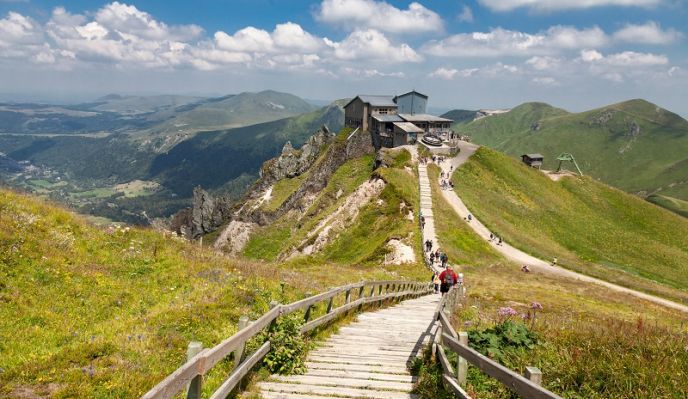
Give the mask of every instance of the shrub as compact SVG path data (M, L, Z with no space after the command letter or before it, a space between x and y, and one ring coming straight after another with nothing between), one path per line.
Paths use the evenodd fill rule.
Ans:
M505 353L515 351L521 349L533 349L538 341L537 335L533 332L524 324L507 319L493 327L480 331L475 330L469 332L469 342L472 347L484 355L494 359L499 362L503 362Z
M301 334L300 329L303 323L302 318L297 314L279 317L276 322L272 324L265 335L265 338L271 342L271 346L270 350L263 360L264 365L270 372L284 375L291 374L302 374L306 371L305 362L306 353L308 348L306 342Z

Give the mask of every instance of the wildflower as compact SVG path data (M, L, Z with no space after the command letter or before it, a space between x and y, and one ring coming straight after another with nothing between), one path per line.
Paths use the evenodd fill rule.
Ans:
M530 314L528 313L521 313L521 319L525 321L530 319Z
M536 310L542 310L543 308L543 306L538 302L532 302L531 305L531 309Z
M510 307L500 307L498 310L498 316L503 317L509 317L517 315L518 313L517 311Z

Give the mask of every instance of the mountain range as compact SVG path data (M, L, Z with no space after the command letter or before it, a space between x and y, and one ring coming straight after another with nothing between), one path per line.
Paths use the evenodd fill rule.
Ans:
M571 153L584 173L611 185L651 200L660 195L667 200L652 201L673 210L688 198L688 121L677 115L645 100L636 99L580 113L573 113L542 103L525 103L505 113L458 123L454 127L459 133L470 136L474 142L497 149L515 157L530 153L541 153L544 157L543 168L553 170L559 167L558 156L564 153ZM576 169L565 162L563 166L570 170Z

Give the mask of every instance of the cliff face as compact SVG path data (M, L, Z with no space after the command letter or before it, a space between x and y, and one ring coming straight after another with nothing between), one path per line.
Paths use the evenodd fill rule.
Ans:
M267 212L255 206L251 207L247 206L248 200L232 219L264 225L268 224L292 210L303 211L310 205L310 201L314 195L324 188L335 171L347 161L351 159L375 152L369 132L359 131L343 136L337 136L329 135L325 145L320 147L321 151L327 147L325 155L319 161L320 152L310 155L311 160L303 171L310 170L309 175L296 191L291 194L275 212ZM277 160L267 161L263 168L263 175L269 177L284 174L282 165L278 159L289 159L282 154ZM267 188L277 180L264 179L247 197L252 199L261 198ZM308 146L308 142L302 149L301 158L305 155L304 147ZM318 159L317 165L313 162Z

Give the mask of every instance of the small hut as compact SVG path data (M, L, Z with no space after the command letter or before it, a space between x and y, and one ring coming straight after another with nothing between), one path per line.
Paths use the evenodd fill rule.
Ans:
M543 155L542 155L538 153L535 153L531 154L525 154L521 156L522 160L523 163L531 167L537 168L540 169L543 163L543 159L544 159Z

